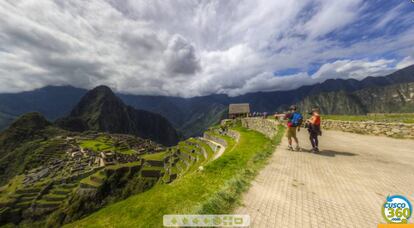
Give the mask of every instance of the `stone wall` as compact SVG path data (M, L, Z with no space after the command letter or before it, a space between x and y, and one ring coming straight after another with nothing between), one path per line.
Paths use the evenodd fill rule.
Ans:
M242 124L242 126L260 132L268 137L272 139L277 133L278 129L279 122L275 120L271 119L265 119L261 117L252 117L250 118L244 118L241 120Z
M226 131L226 135L234 139L234 140L238 142L240 137L240 133L236 131L230 129Z
M322 120L322 129L328 129L337 130L356 133L374 135L379 135L392 137L405 138L409 138L414 139L414 124L394 123L389 123L369 121L365 122L359 121L349 121L327 120Z
M205 132L203 136L204 138L212 141L222 145L225 147L227 147L227 142L223 139L219 137L217 137L213 135L206 132Z

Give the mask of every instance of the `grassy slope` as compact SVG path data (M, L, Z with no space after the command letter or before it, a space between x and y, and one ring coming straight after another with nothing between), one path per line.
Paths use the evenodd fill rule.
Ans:
M81 141L80 145L82 148L89 149L96 152L103 151L115 151L126 154L133 154L134 152L133 150L127 149L121 149L114 146L112 140L105 136L99 136L98 138L93 140L91 139L89 140L85 140Z
M206 165L204 171L200 172L192 172L179 179L171 184L165 185L157 185L149 191L131 197L123 201L116 203L104 208L88 217L69 225L68 227L162 227L162 216L165 214L188 213L223 213L230 212L235 207L242 192L247 189L249 183L274 149L275 145L280 142L283 132L282 127L274 140L269 140L260 133L242 128L236 128L242 134L238 144L231 140L228 143L229 145L222 157Z
M414 123L414 114L383 114L379 115L372 116L364 115L323 115L322 117L323 119L332 120L353 121L366 121L387 122L395 122L410 123Z

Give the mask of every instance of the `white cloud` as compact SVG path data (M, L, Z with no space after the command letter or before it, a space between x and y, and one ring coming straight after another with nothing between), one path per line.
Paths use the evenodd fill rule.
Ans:
M324 35L328 33L336 30L356 20L361 6L362 0L348 0L344 1L338 0L334 0L332 1L317 1L319 8L318 12L305 24L305 28L308 32L311 37L315 37Z
M414 58L410 56L408 56L406 57L399 62L396 66L396 69L401 69L409 66L414 64Z
M318 71L311 75L304 73L280 76L275 76L270 72L266 72L258 75L247 80L244 85L236 89L228 91L230 95L235 96L247 93L259 91L289 90L298 88L301 86L314 84L323 82L328 79L347 79L351 78L360 80L368 76L382 76L390 73L396 69L392 65L394 61L382 59L372 61L368 60L340 60L322 65Z
M328 79L346 79L350 78L360 80L368 76L383 76L392 72L395 68L390 66L394 61L392 60L380 59L375 61L363 60L342 60L331 63L324 64L313 76L321 81Z
M401 61L381 58L382 53L395 52L399 59L412 55L414 40L414 27L410 26L396 34L379 36L348 42L337 37L330 37L329 34L343 32L370 14L362 0L341 1L337 0L269 1L230 0L226 1L214 0L203 1L183 0L170 1L156 0L92 0L88 1L76 0L61 1L43 0L5 0L0 2L0 92L15 92L37 88L48 85L71 85L84 88L90 88L104 83L122 93L191 96L224 93L234 95L257 91L286 90L332 78L352 78L361 79L366 76L377 76L413 63L412 57L408 57ZM382 19L377 15L372 23L379 29L394 21L402 9L397 6ZM281 77L272 73L290 68L298 68L302 73ZM306 75L307 67L315 62L323 65L313 76ZM405 13L403 25L408 23L413 15ZM394 69L391 63L397 64Z
M194 45L190 43L180 35L174 35L170 40L167 47L165 51L166 64L167 72L179 74L195 74L200 68L199 58L198 57L196 52L195 54L195 49Z

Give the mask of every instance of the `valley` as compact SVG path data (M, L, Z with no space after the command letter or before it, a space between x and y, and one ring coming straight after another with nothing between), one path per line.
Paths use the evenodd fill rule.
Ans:
M388 227L390 223L412 223L414 164L414 1L361 0L341 1L318 0L296 1L259 1L181 0L177 1L55 0L27 1L0 0L0 228L93 228L232 227L308 228L325 227Z
M46 223L53 225L71 222L96 210L109 203L115 202L134 194L140 193L151 189L154 185L170 183L186 174L197 171L199 167L204 165L216 157L215 152L220 150L219 146L204 138L191 138L171 147L164 147L154 142L130 135L86 132L81 134L65 132L65 135L58 135L46 140L37 140L36 143L42 145L58 145L55 150L45 150L38 154L37 158L41 161L31 169L27 169L12 178L0 190L0 202L1 208L0 223L31 223L48 219Z

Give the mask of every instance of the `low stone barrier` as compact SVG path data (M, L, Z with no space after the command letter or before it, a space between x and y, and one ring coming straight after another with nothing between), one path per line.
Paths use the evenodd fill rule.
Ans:
M240 133L236 131L230 129L226 131L226 135L232 138L236 141L239 141L240 135Z
M369 121L350 121L328 120L322 120L322 129L329 129L362 134L385 136L401 138L405 138L414 139L414 124L394 123L389 123Z
M278 129L277 125L281 124L277 121L272 119L265 119L261 117L251 117L249 118L245 118L241 119L242 125L242 126L259 132L263 134L272 139L277 133Z
M225 147L227 147L227 144L226 140L223 139L219 137L217 137L213 135L206 132L205 132L203 136L204 138L212 141L222 145Z

